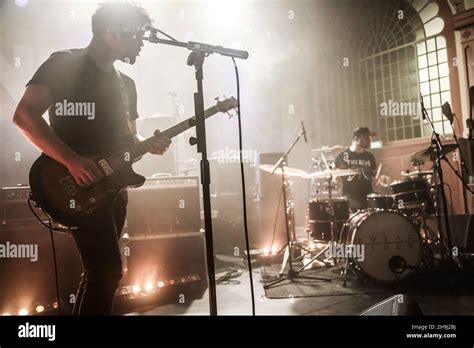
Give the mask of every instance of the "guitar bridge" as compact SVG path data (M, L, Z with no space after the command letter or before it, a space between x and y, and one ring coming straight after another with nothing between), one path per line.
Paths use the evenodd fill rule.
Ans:
M106 159L103 159L98 161L99 166L101 167L104 172L106 176L109 176L113 174L114 172L110 165L108 163Z

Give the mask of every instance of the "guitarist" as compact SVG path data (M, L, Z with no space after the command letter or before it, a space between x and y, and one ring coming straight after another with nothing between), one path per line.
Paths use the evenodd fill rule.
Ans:
M42 64L28 83L14 114L13 122L31 142L45 154L64 165L79 186L86 187L101 180L105 173L94 161L85 157L86 155L111 154L142 139L136 132L137 98L134 80L114 69L114 62L118 60L134 64L142 46L143 28L151 23L150 17L141 7L128 3L108 3L101 4L92 17L92 40L85 49L73 49L54 53ZM111 197L103 209L86 221L81 222L72 234L81 256L84 271L79 287L73 313L79 315L111 315L114 295L122 276L122 264L118 241L125 221L127 201L126 191ZM151 152L160 155L166 151L172 141L162 135L156 141ZM41 117L47 110L49 114L50 125Z

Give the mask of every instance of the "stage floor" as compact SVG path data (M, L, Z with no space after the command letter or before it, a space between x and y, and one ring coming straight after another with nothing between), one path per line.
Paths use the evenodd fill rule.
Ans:
M328 283L321 281L309 281L314 283L304 284L308 290L314 285L314 291L307 297L299 297L301 292L291 296L291 290L285 294L285 290L281 292L285 298L268 298L261 282L263 267L258 265L253 271L256 315L357 315L369 307L399 292L400 288L380 287L372 285L365 285L361 287L354 283L348 282L347 288L342 288L342 283L338 280ZM441 279L435 281L445 289L437 289L426 283L424 279L417 279L418 283L424 283L424 291L416 291L419 284L410 287L409 294L418 304L425 315L474 315L474 294L472 286L467 288L461 289L457 283L450 287L451 278ZM237 276L225 282L217 282L217 302L219 315L251 315L251 303L249 275L248 271L244 270ZM127 315L209 315L208 291L206 291L201 299L188 300L184 299L184 303L180 303L177 298L176 304L170 304L131 313ZM217 273L216 280L225 275L230 270L238 268L238 262L234 265L230 264ZM274 274L277 270L276 265L265 270ZM303 288L302 293L306 293Z

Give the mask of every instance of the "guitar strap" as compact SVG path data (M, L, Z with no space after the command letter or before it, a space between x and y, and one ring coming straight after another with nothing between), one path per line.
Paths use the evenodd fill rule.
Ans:
M123 107L124 112L125 110L125 114L130 133L133 137L132 132L130 118L131 117L130 112L130 105L128 96L124 80L121 74L118 70L115 70L117 77L119 81L119 88L121 96Z

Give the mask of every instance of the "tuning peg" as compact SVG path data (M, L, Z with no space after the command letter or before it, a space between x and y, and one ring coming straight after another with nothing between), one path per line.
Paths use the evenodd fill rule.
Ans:
M195 137L190 137L189 140L189 144L192 145L192 146L197 144L197 138Z
M217 97L213 99L217 102L220 102L219 98L221 97Z

